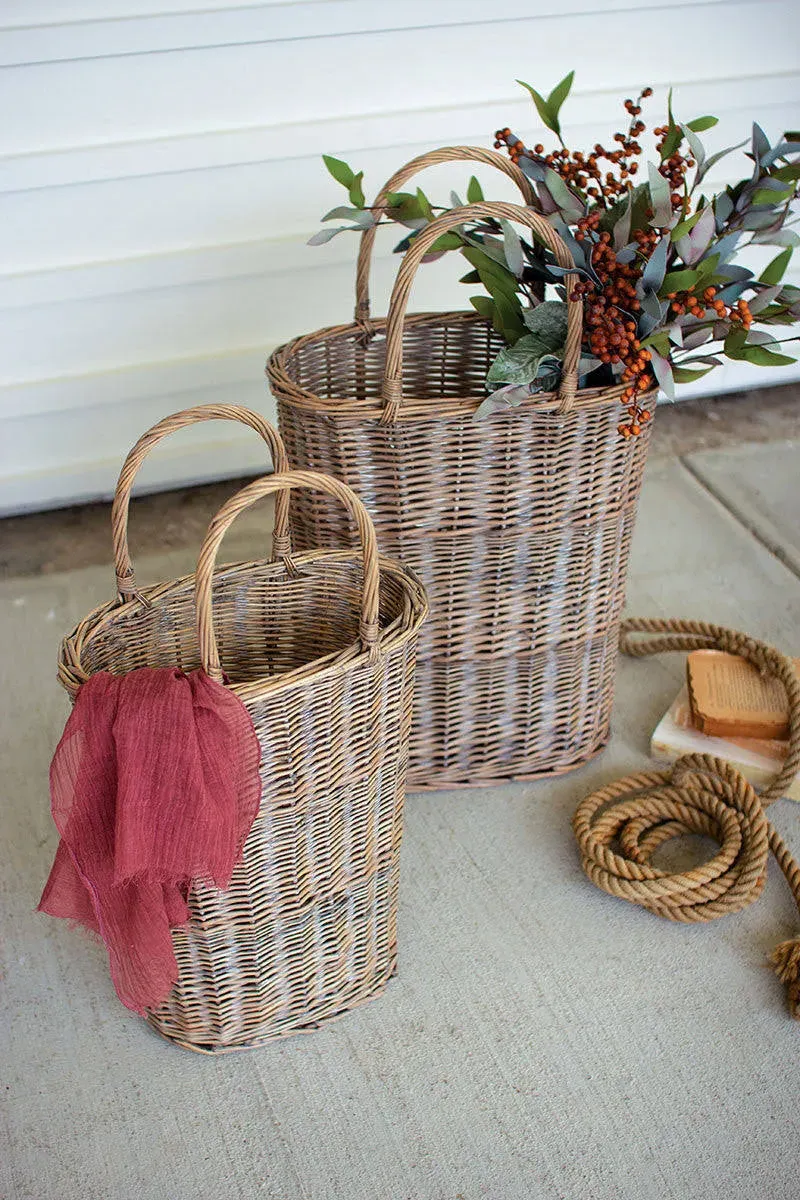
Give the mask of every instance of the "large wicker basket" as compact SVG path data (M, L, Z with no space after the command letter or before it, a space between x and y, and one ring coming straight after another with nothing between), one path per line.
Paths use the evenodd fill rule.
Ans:
M487 323L469 312L405 315L410 288L422 257L441 233L473 217L504 217L528 226L566 268L574 265L565 244L532 208L480 202L437 218L417 237L402 261L386 321L368 319L366 258L359 261L357 322L303 336L276 350L268 364L268 379L278 402L279 426L293 464L333 473L358 492L374 519L383 547L420 574L429 595L432 616L420 639L408 786L437 788L559 773L586 761L607 742L614 687L618 622L650 427L625 443L618 434L622 387L576 391L582 314L580 303L570 303L567 355L561 392L536 397L519 408L474 422L489 367L503 344ZM296 546L349 544L353 530L326 497L305 495L292 508L291 527ZM386 185L392 191L406 178L413 163Z
M215 1053L246 1047L318 1025L379 993L396 968L398 871L417 634L427 608L421 585L408 571L377 554L374 529L364 507L344 484L308 471L263 477L242 489L221 508L208 529L195 575L136 591L123 527L116 527L117 571L127 594L91 612L62 644L58 675L71 696L94 671L124 672L142 666L204 667L213 678L225 681L247 706L262 749L260 808L227 892L197 881L189 897L190 925L172 932L180 977L168 999L147 1018L162 1035L192 1050ZM214 569L222 536L236 516L260 498L277 492L278 521L283 518L290 488L318 488L345 506L361 540L361 551L314 551L293 555L278 529L279 560L242 563ZM142 444L132 452L122 478L114 514L124 511ZM253 413L247 420L275 445L275 434Z

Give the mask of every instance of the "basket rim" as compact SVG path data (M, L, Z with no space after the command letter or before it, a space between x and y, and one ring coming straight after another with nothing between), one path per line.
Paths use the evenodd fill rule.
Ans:
M81 686L94 672L85 669L82 656L94 639L114 624L116 617L127 617L148 607L162 605L178 592L194 591L195 573L191 572L175 579L154 584L142 589L138 597L121 602L115 598L91 610L60 643L58 655L58 679L73 700ZM309 663L281 674L224 685L244 703L256 703L269 696L306 687L330 676L344 673L369 661L369 654L357 636L352 643L342 650L314 659ZM378 555L380 577L392 576L405 592L405 609L380 631L378 663L415 636L430 610L423 585L413 570L383 555ZM224 564L214 571L213 582L245 577L256 568L260 574L285 576L285 563L259 559ZM291 559L297 568L322 561L350 562L362 569L361 552L351 549L336 551L318 549L294 554Z
M381 396L359 400L349 397L322 397L297 383L289 374L289 365L298 353L315 342L361 340L366 336L385 332L389 318L372 318L366 323L354 321L347 324L328 326L294 338L276 348L268 358L265 372L272 390L279 401L302 411L346 418L366 420L383 420L387 409ZM427 420L445 421L471 417L486 395L420 398L404 394L396 418L397 422ZM423 312L406 315L405 326L468 324L488 328L489 323L477 313L465 309L447 312ZM627 385L621 383L603 388L578 389L570 412L559 414L566 420L577 411L619 402ZM558 392L543 392L524 400L511 414L498 413L489 418L493 421L504 416L518 416L520 411L536 412L557 411L562 407ZM640 397L649 400L658 395L657 386Z

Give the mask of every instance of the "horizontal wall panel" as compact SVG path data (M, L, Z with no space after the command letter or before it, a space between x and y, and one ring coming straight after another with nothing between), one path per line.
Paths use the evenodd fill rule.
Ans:
M185 136L180 134L91 146L72 146L67 153L58 150L0 156L0 192L196 170L252 163L266 164L318 156L325 152L360 154L373 150L395 148L397 162L402 148L417 141L425 147L463 142L486 144L497 125L511 124L532 142L539 136L552 143L553 135L543 130L533 105L522 90L509 81L500 96L480 101L473 96L468 104L420 109L404 108L395 112L367 113L338 119L322 118L309 125L288 123L246 127ZM754 116L777 135L782 131L780 109L795 107L800 90L800 70L782 74L755 73L715 82L689 81L676 87L676 115L713 112L721 118L720 126L703 136L713 150L743 139ZM620 99L624 85L603 91L582 91L578 82L562 115L568 140L577 147L587 134L608 137L618 126L622 113ZM658 123L665 108L666 92L663 88L648 103L651 124ZM627 81L632 91L642 80Z
M531 17L531 0L494 0L489 18L485 0L404 0L402 6L365 0L307 0L297 3L276 2L202 10L179 12L181 5L170 5L171 11L160 12L147 9L114 12L116 5L102 4L85 8L80 16L71 16L69 4L50 9L46 18L33 19L37 4L28 4L29 17L23 26L11 21L0 27L0 65L13 65L243 44L303 39L313 30L314 37L332 37L376 31L452 26L468 23L496 23ZM630 0L538 0L537 17L574 12L616 13L630 8ZM726 0L699 0L706 5L719 5ZM672 8L690 7L686 0Z
M199 357L256 345L274 344L312 329L353 319L353 260L326 265L322 257L313 270L299 270L268 276L245 276L181 288L158 288L144 294L133 293L6 311L0 326L0 383L13 385L50 377L134 367L140 363L158 359ZM466 268L460 256L450 256L421 272L410 301L413 309L467 307L469 291L455 282ZM375 267L376 312L383 309L399 260L384 257Z
M150 396L134 408L117 410L103 409L27 418L4 423L8 458L15 465L0 472L0 515L111 498L124 456L145 429L165 415L186 406L181 396ZM167 439L154 449L143 466L134 489L137 494L204 481L264 473L272 469L268 450L252 432L241 429L229 422L207 422ZM274 420L274 407L262 388L252 383L239 385L222 396L214 389L198 389L191 403L235 403L261 411Z
M289 246L280 243L271 262L270 245L262 246L261 269L245 274L245 262L253 257L247 247L239 254L241 272L215 278L176 281L173 286L157 286L7 308L0 324L0 404L3 409L38 405L32 394L26 396L26 388L43 382L52 397L54 380L63 379L65 402L75 403L76 389L67 382L93 374L106 374L113 388L119 378L153 361L192 361L226 356L249 347L264 347L325 325L347 323L353 314L355 240L343 245L344 235L332 247L303 248L291 270L285 267ZM410 310L466 309L473 290L456 282L467 268L459 254L421 268L410 299ZM374 263L371 293L375 315L385 314L400 258L383 253ZM748 254L749 264L758 274L775 255L775 248L761 247ZM788 278L800 283L800 270L794 269Z
M8 0L0 6L0 102L8 118L0 129L0 505L6 511L109 496L122 457L145 427L170 411L196 403L239 402L272 412L263 374L264 357L279 341L316 327L351 319L357 239L347 234L318 249L304 245L325 210L345 200L319 158L331 152L365 171L368 197L403 162L435 146L462 143L489 146L495 126L509 124L530 142L553 144L515 75L546 89L574 65L576 86L562 115L567 142L575 147L609 140L622 121L621 99L646 83L657 88L645 114L660 122L668 86L674 86L676 115L685 119L711 112L721 124L703 136L710 152L746 137L754 117L773 139L800 125L799 7L789 0L705 0L670 4L653 0L499 0L489 8L475 0L407 0L403 6L366 0L304 0L230 4L183 0ZM149 489L256 471L262 466L259 447L215 422L158 449L141 483ZM424 268L412 294L411 309L466 308L469 290L456 283L464 265L454 257ZM799 378L796 366L770 372L734 362L685 392L710 392ZM397 231L379 235L372 289L375 313L384 313L399 260L390 253ZM448 201L451 186L463 192L472 166L452 163L418 179L435 200ZM490 169L477 169L488 195L513 200L515 188ZM715 187L750 165L741 156L714 168ZM757 269L776 252L765 248L752 261Z
M318 228L324 211L347 200L344 191L328 175L319 157L325 149L343 156L364 173L371 196L398 165L437 144L459 143L489 146L492 122L473 130L459 126L452 115L453 135L431 138L422 127L405 125L408 145L359 148L323 141L318 150L300 157L118 179L0 194L0 238L4 273L9 275L138 257L150 257L193 248L287 238L294 241L301 256L305 239ZM451 186L463 191L473 166L458 163L437 167L418 180L434 198L447 202ZM720 126L706 138L710 152L739 140L749 132L748 113L741 110L723 113ZM762 103L755 111L774 140L798 117L797 107L785 100L779 103ZM609 141L618 114L611 114L608 122L572 127L576 144L593 144L599 137ZM708 178L719 182L749 172L749 162L741 151L718 163ZM476 169L491 195L508 200L519 195L511 183L490 168ZM520 110L519 130L532 140L539 135L528 106ZM681 92L681 110L693 114L709 110L703 99L688 103ZM513 119L507 113L497 114L496 121ZM800 76L794 82L800 95Z
M2 74L2 103L14 110L15 118L0 129L0 153L6 154L83 144L215 131L249 124L275 123L279 114L294 123L371 111L395 111L408 105L411 77L415 103L420 107L473 103L477 82L488 99L508 94L511 44L516 62L540 63L546 45L548 62L574 62L577 46L614 45L607 13L578 13L485 24L406 30L343 36L332 53L330 39L311 36L293 41L165 52L146 56L147 68L143 78L141 56L89 59L12 68ZM706 79L729 80L753 73L753 4L694 5L690 18L692 46L718 48L703 60L703 74ZM687 75L687 21L675 19L671 5L644 9L634 17L637 43L658 46L646 70L647 82L665 86ZM759 27L775 29L768 52L771 72L796 72L800 11L793 0L760 0ZM580 66L580 87L590 91L608 88L610 61L605 54L587 54ZM639 56L629 56L629 84L644 73ZM615 36L623 39L629 19L615 22Z

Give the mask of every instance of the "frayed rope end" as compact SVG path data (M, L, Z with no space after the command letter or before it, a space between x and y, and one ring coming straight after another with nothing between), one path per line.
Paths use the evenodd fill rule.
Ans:
M778 976L787 987L787 992L790 1015L796 1019L800 1020L800 937L783 942L776 946L771 956L771 961Z

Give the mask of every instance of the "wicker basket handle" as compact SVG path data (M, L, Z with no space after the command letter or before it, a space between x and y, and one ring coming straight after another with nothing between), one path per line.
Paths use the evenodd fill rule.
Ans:
M398 191L412 177L428 167L452 161L473 161L493 166L509 177L518 187L525 203L538 207L538 202L531 183L518 166L508 158L494 151L479 147L465 146L453 146L430 151L412 160L398 170L381 189L374 202L374 206L384 205L388 194ZM356 322L367 322L370 316L369 281L372 255L377 229L373 226L362 233L359 246L356 274L356 297L355 318Z
M400 266L391 297L386 329L386 360L382 394L384 402L383 421L391 423L397 419L402 397L403 329L410 290L422 258L442 234L464 222L483 217L504 218L527 226L554 254L559 265L568 269L575 265L567 246L546 219L531 209L503 202L481 202L453 210L434 219L415 237ZM565 275L563 280L567 295L567 334L559 394L561 411L567 411L572 407L577 389L578 366L582 336L582 302L569 299L577 280L577 275Z
M117 482L112 509L112 540L118 593L121 600L125 601L137 595L136 581L129 551L128 536L129 503L134 480L147 455L154 446L169 434L202 421L217 419L235 420L255 430L269 446L276 473L288 470L288 459L283 441L275 429L257 413L242 406L224 405L206 405L191 408L173 414L159 421L138 440L125 460ZM289 564L291 551L288 526L289 493L279 493L276 506L273 540L273 556L282 558Z
M361 605L360 638L363 647L373 659L379 654L379 595L380 577L376 537L373 523L365 507L352 490L343 483L330 476L310 471L291 471L256 479L231 497L216 514L209 526L202 545L196 571L196 613L201 662L204 669L214 680L221 681L223 677L214 630L212 603L212 585L217 553L223 536L236 517L260 499L275 492L288 496L291 489L308 488L325 492L340 501L355 521L363 550L364 574Z

